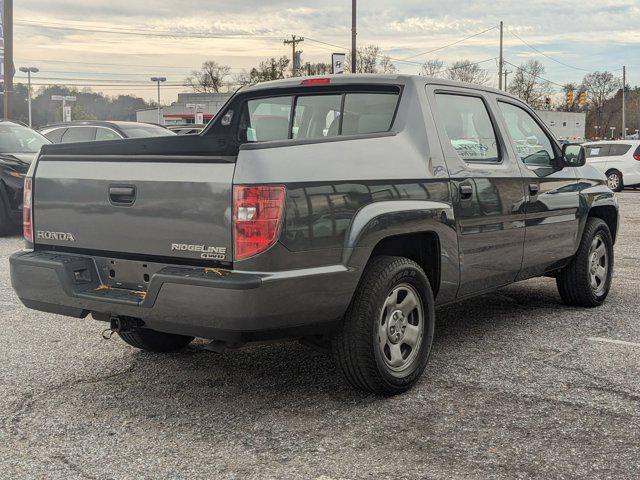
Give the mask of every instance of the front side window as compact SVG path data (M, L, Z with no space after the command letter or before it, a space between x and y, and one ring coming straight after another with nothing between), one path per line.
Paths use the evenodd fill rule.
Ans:
M289 139L298 140L327 138L345 135L355 135L387 132L391 128L399 96L397 92L379 92L377 93L333 93L275 97L247 100L240 124L240 141L245 142L258 142Z
M494 128L484 101L478 97L442 93L436 95L438 110L444 121L445 130L452 146L460 158L466 162L499 163L500 159L497 140Z
M506 123L508 131L516 147L517 153L522 161L528 165L534 165L553 166L553 160L556 156L550 140L544 131L531 115L527 111L520 107L504 102L498 102Z

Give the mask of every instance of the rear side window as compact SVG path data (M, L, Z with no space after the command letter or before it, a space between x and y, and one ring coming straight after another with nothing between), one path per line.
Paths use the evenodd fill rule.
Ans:
M377 93L344 93L306 94L248 100L240 124L240 140L244 142L257 142L292 139L297 140L326 138L344 135L354 135L385 132L390 130L400 94L393 92L379 92Z
M436 95L437 107L444 124L445 130L451 144L460 158L466 162L499 163L500 159L495 131L484 101L478 97L440 93Z
M630 149L631 149L631 145L625 144L613 144L612 143L611 148L609 155L612 156L621 156L627 154Z
M98 141L109 140L117 140L123 138L113 130L106 128L98 127L96 131L96 135L95 139Z
M95 127L69 127L62 137L62 143L72 143L89 141L93 141L95 138Z
M609 155L611 145L607 144L600 144L596 145L586 146L586 158L595 158L607 156Z

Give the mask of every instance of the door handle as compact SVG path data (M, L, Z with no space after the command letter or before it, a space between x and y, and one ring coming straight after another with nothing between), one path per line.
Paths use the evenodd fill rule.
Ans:
M109 199L112 204L117 205L131 205L135 202L136 194L136 188L133 186L109 186Z
M539 184L535 183L530 183L529 186L529 192L531 196L536 196L539 192L539 188L540 190Z
M465 199L469 199L471 198L473 193L473 189L471 185L465 184L463 184L459 186L460 198L464 200Z

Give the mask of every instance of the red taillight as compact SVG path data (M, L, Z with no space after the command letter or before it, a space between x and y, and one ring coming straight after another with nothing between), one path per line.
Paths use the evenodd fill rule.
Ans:
M25 178L24 182L23 205L23 234L26 241L33 243L34 239L33 234L33 226L32 203L32 178Z
M332 81L331 80L330 78L314 78L310 79L302 80L301 85L317 85L328 84Z
M635 160L640 161L640 154L634 154L633 157Z
M264 251L275 243L280 227L284 208L285 186L234 186L234 259L241 260L253 256Z

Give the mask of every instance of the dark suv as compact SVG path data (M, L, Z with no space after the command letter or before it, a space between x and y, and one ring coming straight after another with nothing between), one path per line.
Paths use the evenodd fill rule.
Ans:
M475 296L532 276L555 276L562 299L571 306L596 307L604 301L610 288L618 217L617 202L603 175L585 164L584 150L578 145L559 146L534 112L519 100L495 89L415 76L346 75L323 78L295 78L246 87L235 94L201 135L64 145L45 146L26 178L24 230L28 249L11 256L12 285L23 303L30 308L81 318L89 315L106 322L130 345L151 351L170 351L187 346L195 336L211 339L212 350L259 340L297 338L329 347L340 370L355 387L382 394L395 394L413 386L427 365L434 332L435 307Z

